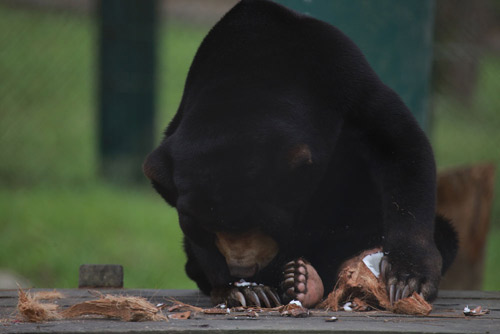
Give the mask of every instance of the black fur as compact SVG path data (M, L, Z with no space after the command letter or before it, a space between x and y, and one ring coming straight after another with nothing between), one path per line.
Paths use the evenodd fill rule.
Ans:
M450 221L443 217L438 214L435 221L435 232L434 236L435 242L440 253L442 257L443 262L442 267L442 276L447 271L453 262L455 258L458 251L459 245L458 235L455 229L450 223Z
M411 279L423 286L426 298L434 299L442 268L441 250L447 266L451 262L456 242L446 223L439 234L442 247L435 244L436 172L432 149L424 133L397 94L381 82L355 44L336 28L316 19L296 13L272 2L255 0L240 2L216 24L203 41L191 66L178 112L167 129L162 143L147 159L144 169L156 189L169 204L177 208L181 227L185 235L185 248L188 258L186 272L206 294L239 278L230 276L225 260L214 244L214 231L238 232L257 227L274 238L280 247L278 255L251 280L278 288L283 264L298 257L305 257L316 268L324 283L326 293L334 286L338 267L342 261L365 249L382 244L391 265L387 281L403 283ZM289 155L300 144L310 148L310 160L290 164Z

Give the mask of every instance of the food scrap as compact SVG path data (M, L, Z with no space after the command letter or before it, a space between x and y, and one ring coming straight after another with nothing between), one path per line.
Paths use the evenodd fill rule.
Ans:
M184 312L174 313L168 316L169 319L185 320L190 318L191 316L191 311L188 311Z
M353 311L352 307L351 309L352 302L348 302L344 304L343 307L344 311L349 312Z
M278 310L282 316L303 317L308 317L309 315L309 310L303 307L300 301L294 300L292 300L289 304L279 307Z
M475 307L477 308L471 309L468 306L468 304L464 309L463 311L464 315L469 316L479 316L487 314L491 313L490 312L488 309L484 309L480 306Z

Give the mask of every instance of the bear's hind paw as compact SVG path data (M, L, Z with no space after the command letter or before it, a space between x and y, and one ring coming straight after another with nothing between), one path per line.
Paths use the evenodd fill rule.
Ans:
M317 272L312 265L302 258L286 263L283 274L283 279L281 286L283 301L288 302L292 300L297 300L301 302L304 307L312 307L319 303L323 297L324 289L322 281Z

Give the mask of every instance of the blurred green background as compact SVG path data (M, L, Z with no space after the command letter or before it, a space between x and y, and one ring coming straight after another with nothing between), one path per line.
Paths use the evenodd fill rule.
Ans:
M98 177L96 86L97 21L94 1L71 2L55 1L1 1L0 6L0 269L14 272L26 278L36 287L78 287L78 267L85 263L121 263L125 270L125 288L195 288L194 284L184 274L185 259L177 216L148 185L124 186L108 183ZM462 14L477 15L467 20L457 20L459 12L445 13L450 0L437 0L434 100L430 135L440 168L489 161L500 164L500 32L498 21L498 0L470 2L480 4L476 12L464 8ZM212 25L234 2L221 0L204 1L161 2L162 14L158 34L157 113L155 124L158 143L164 129L175 112L180 100L187 71L199 44ZM500 197L496 194L492 216L492 224L488 242L484 289L500 290ZM500 187L499 176L496 182L497 194Z

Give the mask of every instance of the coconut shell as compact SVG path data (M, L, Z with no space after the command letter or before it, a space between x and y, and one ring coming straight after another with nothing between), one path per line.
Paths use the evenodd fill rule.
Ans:
M432 310L432 306L420 295L413 291L413 294L409 297L398 301L394 303L394 306L391 310L395 313L401 314L418 315L428 315Z
M423 315L429 314L433 307L428 303L419 295L415 293L411 296L401 300L391 305L387 292L385 284L381 279L377 278L362 260L368 255L373 254L381 251L381 248L375 248L364 252L344 262L341 267L336 285L325 301L319 307L330 309L337 311L347 302L352 302L361 307L355 307L354 310L366 310L370 308L379 309L383 309L402 314Z

